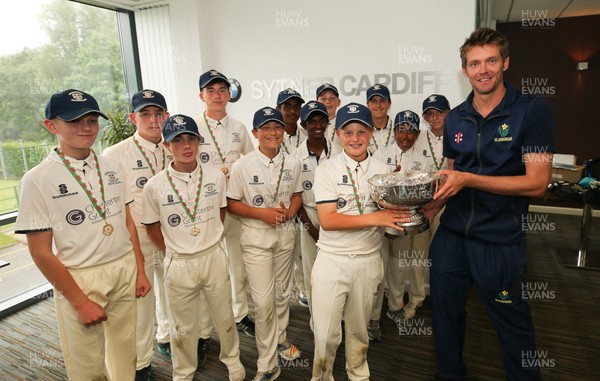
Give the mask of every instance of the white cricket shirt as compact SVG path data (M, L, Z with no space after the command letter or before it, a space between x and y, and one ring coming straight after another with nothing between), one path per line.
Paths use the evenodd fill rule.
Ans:
M427 130L421 132L414 145L416 151L418 151L425 161L424 164L428 171L436 172L441 169L447 169L448 166L447 159L443 157L443 139L434 135L431 130ZM433 147L433 153L431 152Z
M105 193L105 201L103 205L93 152L84 161L67 157L75 171L92 192L93 196L106 212L106 221L101 217L84 191L61 160L54 148L41 163L26 173L21 182L20 207L14 232L24 234L39 231L51 230L57 258L68 268L75 269L104 264L119 258L132 250L129 232L126 227L126 205L133 201L125 182L124 171L119 163L103 157L98 157ZM103 227L107 222L113 226L112 234L108 236L103 234Z
M313 190L315 175L315 169L321 164L337 153L333 150L329 141L326 141L326 149L324 149L319 157L309 151L307 145L309 140L305 140L294 154L295 157L300 164L301 176L301 182L303 191L302 195L303 205L313 208L316 208L316 204Z
M372 137L369 143L368 150L372 154L391 145L395 145L396 143L394 135L393 128L392 118L388 117L388 121L385 127L380 129L374 128L374 132Z
M295 135L290 135L285 131L283 139L281 146L281 148L286 155L291 155L299 148L302 143L307 137L307 133L305 129L298 125Z
M103 150L102 156L107 157L118 162L123 166L125 171L126 183L134 200L130 207L131 214L137 226L141 226L142 213L143 191L144 186L151 177L163 170L168 163L171 156L164 148L162 141L156 144L149 141L141 137L136 130L135 135ZM146 158L140 151L135 143L134 138L137 140L141 148L145 152Z
M376 152L373 155L374 158L382 162L388 166L388 172L394 171L399 164L402 172L407 170L429 172L429 166L428 161L421 152L416 149L414 144L411 148L404 152L400 149L398 145L394 144Z
M231 169L233 163L238 160L241 156L250 153L254 148L247 129L244 124L227 116L218 121L206 116L206 121L203 115L195 119L201 136L200 141L199 159L203 164L207 164L215 168L220 169L224 167ZM214 134L214 140L210 133L208 128ZM219 147L217 150L215 140Z
M360 215L359 210L349 174L347 168L348 167L356 185L356 191L365 213L376 212L378 208L370 193L367 180L374 175L388 173L389 169L385 164L369 156L364 161L357 163L343 152L336 155L317 167L315 171L315 181L313 189L317 205L327 203L336 203L338 213L352 215ZM382 227L371 227L353 230L342 230L326 231L321 226L317 245L322 251L343 255L368 255L378 252L382 243L383 231Z
M202 182L198 206L194 221L190 218L180 202L167 177L166 169L150 179L144 188L143 213L142 224L147 225L160 222L166 248L181 254L194 254L209 248L220 240L224 230L220 217L220 209L227 206L225 190L226 182L224 173L207 165L199 164L193 172L187 173L175 171L170 163L168 170L175 186L193 216L197 190L200 178L200 172L202 168ZM194 227L200 231L195 237L191 232Z
M258 150L247 155L243 160L239 160L233 165L227 191L227 197L253 207L260 208L279 208L281 200L289 209L292 195L302 192L302 184L300 180L300 164L293 156L285 155L281 150L276 157L271 160ZM242 223L250 227L261 229L272 229L272 227L260 220L251 218L241 218ZM277 199L274 198L280 174L281 172L281 180L277 194ZM293 219L284 223L289 225L293 224Z

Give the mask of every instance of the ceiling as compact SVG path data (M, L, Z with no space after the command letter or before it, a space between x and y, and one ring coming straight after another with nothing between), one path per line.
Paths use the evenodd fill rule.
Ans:
M499 23L512 22L519 22L526 18L531 18L535 17L551 19L592 15L600 14L600 0L479 0L481 15L481 20L487 19L487 4L491 3L491 19Z
M511 22L520 22L525 17L534 17L554 19L559 18L592 15L600 14L600 0L478 0L480 9L481 20L487 20L489 14L491 20L495 20L500 23ZM132 10L151 7L167 3L171 0L74 0L76 1L107 6L110 8L121 8Z
M106 7L110 9L119 9L134 10L148 8L162 5L167 4L170 0L70 0L93 5L97 5Z

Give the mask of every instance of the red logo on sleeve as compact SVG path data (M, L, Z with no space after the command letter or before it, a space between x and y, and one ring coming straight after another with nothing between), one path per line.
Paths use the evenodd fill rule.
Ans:
M459 132L455 134L455 141L457 144L461 143L463 138L463 133L461 132Z

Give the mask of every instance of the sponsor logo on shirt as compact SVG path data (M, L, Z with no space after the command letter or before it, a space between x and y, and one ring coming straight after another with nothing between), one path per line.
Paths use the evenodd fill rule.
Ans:
M146 177L141 177L136 180L136 186L141 189L144 187L148 180Z
M264 199L262 195L258 195L254 196L252 201L254 206L260 206L264 203Z
M108 180L108 185L115 185L120 184L123 182L116 176L116 172L112 171L108 171L110 172L105 172L105 176Z
M205 197L217 195L218 194L218 190L215 183L209 183L204 186L204 195Z
M85 218L85 214L82 210L76 209L69 211L66 216L66 221L71 225L79 225L84 222Z
M59 183L58 188L59 195L52 196L53 199L57 199L59 198L72 196L78 194L78 191L73 192L69 192L67 187L66 184L60 184Z
M167 219L168 222L170 226L174 227L178 226L181 222L181 217L177 214L171 214Z

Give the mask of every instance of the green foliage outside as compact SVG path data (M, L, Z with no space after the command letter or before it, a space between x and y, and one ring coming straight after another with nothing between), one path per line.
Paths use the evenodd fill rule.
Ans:
M18 200L19 180L0 180L0 214L16 211L18 207Z
M76 88L92 94L98 101L102 110L110 110L114 107L128 104L123 75L123 68L116 16L115 12L63 0L53 0L40 9L38 18L50 41L45 45L34 49L24 49L20 52L0 57L0 137L0 141L55 141L42 124L44 117L44 106L53 93L70 88Z
M4 141L0 143L0 178L4 179L15 178L17 179L22 177L26 171L38 164L47 154L53 145L52 143L38 142L30 142Z

